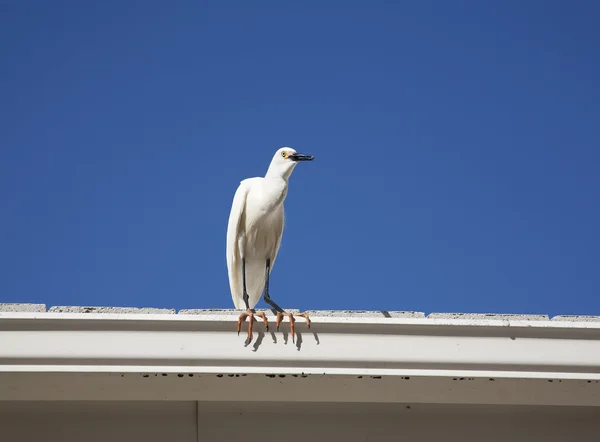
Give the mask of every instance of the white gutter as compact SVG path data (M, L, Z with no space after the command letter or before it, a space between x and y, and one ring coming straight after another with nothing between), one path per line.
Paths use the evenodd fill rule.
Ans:
M191 400L297 400L387 402L415 402L556 405L600 405L600 322L552 321L548 320L392 318L312 315L313 325L310 332L300 318L296 324L296 343L289 340L287 323L282 324L280 332L265 333L262 323L255 323L253 343L244 346L246 323L239 338L234 330L238 315L233 312L224 315L55 313L0 313L0 399L154 399Z

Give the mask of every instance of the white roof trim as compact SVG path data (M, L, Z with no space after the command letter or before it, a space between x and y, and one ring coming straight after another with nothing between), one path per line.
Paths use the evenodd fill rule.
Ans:
M236 315L193 315L0 312L0 400L69 398L84 399L148 399L156 395L175 399L234 400L282 400L281 391L296 391L296 395L286 395L285 400L300 400L394 402L418 401L441 402L600 405L600 322L476 319L448 319L314 316L310 332L300 317L296 322L297 342L286 341L289 324L283 322L280 332L264 333L262 322L255 323L253 343L244 346L246 323L239 337L235 331Z

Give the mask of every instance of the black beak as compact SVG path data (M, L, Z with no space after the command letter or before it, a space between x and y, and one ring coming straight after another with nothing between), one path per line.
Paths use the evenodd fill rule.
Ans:
M289 158L293 161L297 161L295 162L302 161L312 161L314 158L314 156L298 153L294 154L289 156Z

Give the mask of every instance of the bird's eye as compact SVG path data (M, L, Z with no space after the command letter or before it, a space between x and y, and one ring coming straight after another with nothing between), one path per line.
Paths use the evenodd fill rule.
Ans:
M282 155L283 158L287 158L288 155L286 151L282 151L281 155Z

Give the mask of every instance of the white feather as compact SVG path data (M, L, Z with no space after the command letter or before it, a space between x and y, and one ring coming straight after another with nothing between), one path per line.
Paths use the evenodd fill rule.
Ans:
M230 288L234 305L238 309L246 309L243 297L243 287L242 258L246 262L246 286L249 297L249 307L253 309L259 300L264 288L267 259L270 259L272 270L281 244L284 225L284 202L287 195L288 180L297 162L288 158L297 153L291 148L281 148L275 154L265 177L248 178L242 181L235 193L228 222L226 255ZM285 158L281 152L285 152Z

